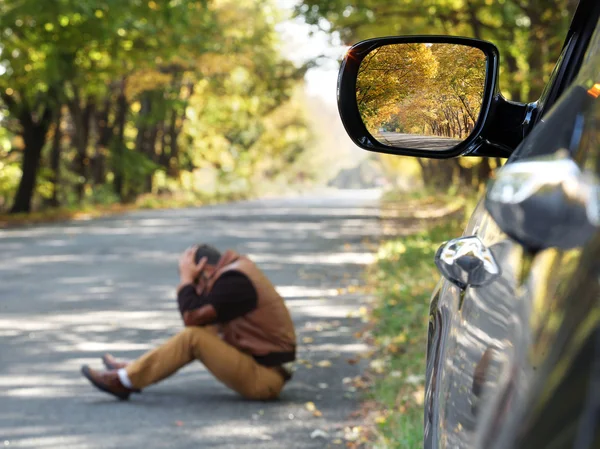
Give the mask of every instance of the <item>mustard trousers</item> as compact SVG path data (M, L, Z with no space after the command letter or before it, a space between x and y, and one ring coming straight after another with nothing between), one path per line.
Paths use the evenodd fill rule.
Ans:
M187 327L155 349L148 352L127 366L126 370L133 387L141 389L169 377L181 368L195 360L199 361L220 381L228 387L247 399L260 400L270 400L278 397L285 383L283 377L274 369L258 364L253 357L224 342L211 328L197 327Z

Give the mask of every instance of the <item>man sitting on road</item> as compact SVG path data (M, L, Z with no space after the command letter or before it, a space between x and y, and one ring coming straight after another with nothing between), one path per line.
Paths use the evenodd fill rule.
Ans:
M277 398L286 382L291 378L291 372L283 366L295 359L296 341L294 326L284 302L269 280L251 260L230 250L221 255L219 251L207 244L185 250L179 261L180 283L178 290L179 309L186 327L162 345L130 363L119 362L108 353L102 359L108 371L96 371L86 365L82 367L82 374L97 388L122 400L128 399L131 393L163 380L194 360L199 360L221 382L247 399L265 400Z

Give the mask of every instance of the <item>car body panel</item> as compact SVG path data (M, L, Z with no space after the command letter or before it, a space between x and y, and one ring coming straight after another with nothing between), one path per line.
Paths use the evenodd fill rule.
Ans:
M425 448L527 448L574 447L588 449L600 447L597 420L592 428L584 423L594 422L600 401L593 386L593 373L597 370L600 314L599 262L600 256L600 232L596 233L584 247L564 250L549 248L542 250L531 248L508 237L488 213L481 200L462 236L476 236L490 249L501 266L501 276L487 285L462 289L445 280L438 284L431 301L426 378L425 417ZM554 153L565 148L582 170L600 177L600 100L596 99L593 85L600 82L600 25L598 25L579 75L557 104L533 127L533 131L513 155L508 163Z

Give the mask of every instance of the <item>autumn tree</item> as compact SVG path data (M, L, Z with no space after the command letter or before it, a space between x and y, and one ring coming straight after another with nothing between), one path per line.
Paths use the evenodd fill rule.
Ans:
M71 204L101 200L134 201L139 194L156 191L156 179L170 179L177 184L183 171L189 172L206 165L235 177L257 165L242 163L247 160L258 161L260 151L274 160L273 166L285 166L293 158L289 155L301 150L305 127L298 109L287 107L295 87L302 79L304 69L293 66L279 54L276 31L277 9L270 1L242 0L185 0L166 2L147 0L122 1L54 0L43 2L31 0L0 0L0 120L7 131L3 142L10 142L10 150L0 153L0 167L10 164L12 174L17 163L21 174L11 210L17 213L30 211L37 192L47 196L46 205ZM232 153L235 164L224 165L219 161L225 157L217 152ZM284 110L291 114L289 121L274 120L272 116ZM298 139L278 139L293 129L297 131ZM218 147L211 146L210 133L225 144ZM257 149L258 143L269 148Z
M389 119L392 114L396 113L401 102L409 96L422 89L435 74L438 68L438 64L429 46L418 44L397 44L382 46L369 53L361 63L357 78L357 102L359 110L368 128L374 129Z

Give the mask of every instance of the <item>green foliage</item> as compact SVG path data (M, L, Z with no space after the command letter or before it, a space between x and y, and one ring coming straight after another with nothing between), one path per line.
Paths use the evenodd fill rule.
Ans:
M371 316L375 323L375 339L378 349L377 357L384 362L384 375L378 376L370 392L371 397L379 404L380 412L375 431L374 448L417 448L422 446L423 430L423 410L425 359L430 294L440 278L432 261L436 251L442 242L460 234L464 224L462 219L458 219L454 216L448 216L430 228L422 223L418 232L409 236L384 242L378 251L377 260L370 273L370 281L376 288L376 303ZM425 197L418 199L391 197L386 201L397 201L414 211L426 205L431 205L431 198Z
M138 195L157 192L156 173L162 173L182 188L182 175L200 168L212 170L221 183L241 183L244 189L259 176L287 169L303 149L308 133L293 93L305 73L281 56L276 28L278 13L273 1L181 0L162 2L151 0L105 0L101 2L86 0L0 0L0 114L0 121L11 139L17 135L22 145L13 147L9 162L7 152L0 152L0 163L12 168L0 177L0 196L7 198L15 193L15 163L22 161L21 172L34 175L21 177L19 210L30 210L33 205L111 201L115 196L104 193L110 185L119 201L133 202ZM278 112L289 120L279 120ZM219 189L230 191L226 184Z
M327 29L332 32L339 32L344 42L351 44L363 39L379 36L411 34L450 34L475 37L492 41L499 47L502 53L501 68L502 84L507 94L514 100L533 100L537 99L550 75L553 66L558 57L573 13L578 2L574 0L555 0L549 1L527 0L356 0L347 1L335 0L303 0L297 8L297 14L302 15L309 23L324 26L324 19L328 24Z

